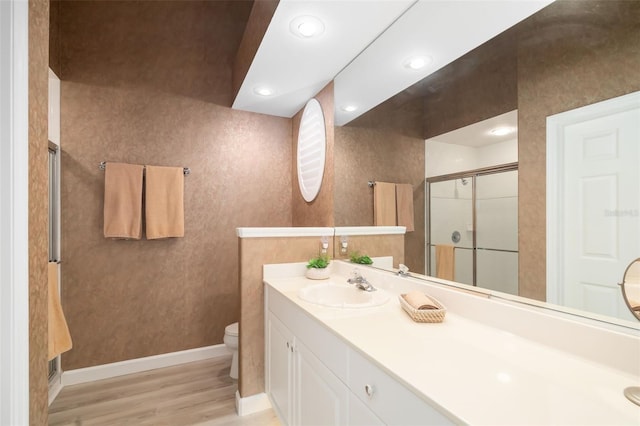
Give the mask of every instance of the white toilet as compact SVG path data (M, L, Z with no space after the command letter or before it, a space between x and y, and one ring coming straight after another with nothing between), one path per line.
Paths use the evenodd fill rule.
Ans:
M238 378L238 340L239 332L238 323L236 322L225 327L225 333L223 341L228 348L233 352L232 361L230 372L230 376L233 380Z

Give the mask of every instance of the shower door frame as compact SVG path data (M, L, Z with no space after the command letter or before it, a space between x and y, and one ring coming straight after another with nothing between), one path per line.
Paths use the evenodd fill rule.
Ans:
M472 249L472 285L477 286L477 243L476 239L477 235L476 228L476 179L477 177L518 170L518 162L512 162L499 165L475 169L431 177L425 178L425 275L432 276L436 276L431 274L432 267L431 262L431 213L430 190L430 184L434 183L466 178L471 179L472 187Z

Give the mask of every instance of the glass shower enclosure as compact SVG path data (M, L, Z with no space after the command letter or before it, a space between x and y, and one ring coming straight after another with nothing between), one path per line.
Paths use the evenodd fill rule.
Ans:
M426 213L427 275L438 276L436 253L436 246L454 246L454 281L517 295L518 291L518 181L517 162L505 165L428 178L426 180Z

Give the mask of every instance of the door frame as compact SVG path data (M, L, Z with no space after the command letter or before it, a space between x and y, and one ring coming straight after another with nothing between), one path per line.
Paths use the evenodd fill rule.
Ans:
M0 58L0 158L0 282L0 382L0 424L29 424L29 288L28 211L28 53L29 2L20 0L0 1L0 45L4 53Z
M546 159L546 218L546 302L564 306L564 296L563 287L560 283L564 274L564 245L562 239L564 229L563 216L560 207L560 202L564 199L562 173L562 166L564 162L564 129L568 126L607 115L623 112L640 106L640 91L598 102L546 117L546 124Z

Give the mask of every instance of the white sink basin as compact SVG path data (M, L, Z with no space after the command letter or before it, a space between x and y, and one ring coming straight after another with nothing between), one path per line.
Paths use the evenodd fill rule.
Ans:
M378 306L387 302L390 298L390 294L382 289L378 289L372 292L366 292L355 287L355 285L339 283L330 281L319 284L311 285L299 290L298 295L300 298L308 302L328 307L347 308L364 308Z

